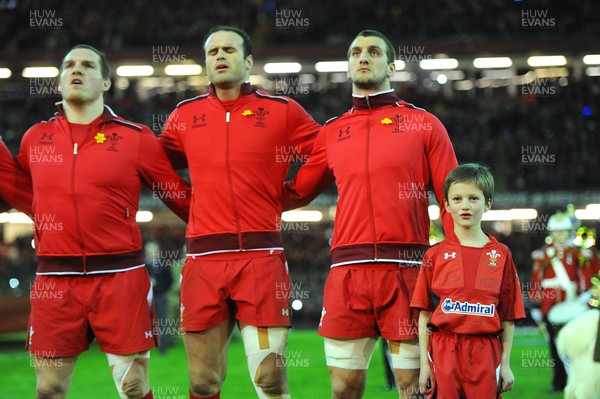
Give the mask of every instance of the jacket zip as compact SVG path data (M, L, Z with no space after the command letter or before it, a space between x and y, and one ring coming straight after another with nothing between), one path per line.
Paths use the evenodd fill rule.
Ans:
M367 120L366 149L365 168L365 172L367 188L367 194L369 207L369 211L371 222L371 229L373 238L374 252L374 260L378 260L378 255L377 238L373 205L370 180L369 165L370 134L370 127L371 123L370 119L372 116L372 110L369 99L369 95L365 95L366 102L369 109L369 116Z
M237 208L233 189L233 185L231 173L230 158L230 125L231 115L229 111L226 111L226 168L229 187L233 211L236 222L237 233L238 239L238 250L243 252L243 246L241 230L241 226L239 218L239 214Z
M80 248L81 248L83 268L83 273L86 274L87 272L86 258L86 254L84 242L80 224L79 220L79 216L77 199L75 193L75 173L76 163L78 152L78 144L74 141L73 136L71 131L69 129L73 145L73 157L71 179L71 186L73 201L73 205L75 216L75 223L79 239Z

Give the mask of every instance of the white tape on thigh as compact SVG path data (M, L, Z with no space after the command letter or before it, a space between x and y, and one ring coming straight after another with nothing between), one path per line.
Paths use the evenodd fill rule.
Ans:
M250 325L246 325L241 331L243 341L249 369L252 381L258 394L259 398L266 398L259 387L256 384L257 372L262 362L269 354L274 353L280 356L284 356L287 345L288 328L282 327L257 327ZM285 394L280 397L286 399Z
M135 360L139 358L150 358L150 351L146 351L144 352L127 355L118 355L106 353L109 366L110 366L117 390L121 399L128 399L128 396L124 393L122 388L123 382L130 370Z
M395 369L416 369L420 368L420 357L418 340L406 340L402 341L388 341L390 349L392 361L392 367Z
M341 339L325 338L324 342L327 365L331 367L335 367L353 370L364 370L368 369L377 339L369 337L368 338L348 339Z

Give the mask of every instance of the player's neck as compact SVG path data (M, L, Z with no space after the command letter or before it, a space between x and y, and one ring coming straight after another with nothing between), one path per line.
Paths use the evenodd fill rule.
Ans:
M490 240L488 236L484 233L480 226L474 226L471 228L464 228L460 226L455 226L454 232L458 239L461 245L473 247L484 247Z
M367 89L366 88L362 88L354 84L353 85L352 95L363 96L368 96L388 90L390 90L391 87L389 81L387 81L376 87Z
M83 124L89 124L104 112L104 103L103 98L99 98L99 100L87 103L72 102L64 101L63 108L66 118L70 123Z
M229 88L223 88L215 87L215 93L218 99L222 102L232 101L236 100L240 97L241 91L241 85L240 85Z

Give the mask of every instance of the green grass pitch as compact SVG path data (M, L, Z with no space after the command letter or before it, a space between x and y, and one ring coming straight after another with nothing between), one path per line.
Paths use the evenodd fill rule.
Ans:
M313 331L291 330L287 354L290 393L293 399L330 399L330 384L323 352L323 340ZM562 398L562 394L547 394L551 376L550 359L545 341L537 331L517 329L513 348L511 365L516 379L514 390L502 396L506 398L535 399L545 398L554 399ZM76 366L68 399L118 398L105 356L96 344L90 350L81 355ZM150 366L151 381L155 399L188 399L188 384L184 347L180 342L163 356L153 351ZM0 348L0 379L3 383L0 397L4 399L35 398L35 374L28 355L22 347L9 346L4 343ZM249 376L241 340L232 341L229 353L228 372L222 392L222 399L246 399L256 398ZM365 399L389 399L399 397L395 392L384 390L384 376L381 349L378 345L374 353L369 371ZM7 338L0 337L0 343Z

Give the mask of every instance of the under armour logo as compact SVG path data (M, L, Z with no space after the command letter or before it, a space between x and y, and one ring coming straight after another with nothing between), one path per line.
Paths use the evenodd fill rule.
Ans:
M281 313L284 316L289 316L289 309L285 308L282 308Z
M145 334L145 338L152 338L153 336L153 335L152 331L146 331Z
M446 252L448 253L444 253L444 258L445 260L450 259L455 259L456 257L456 252Z

